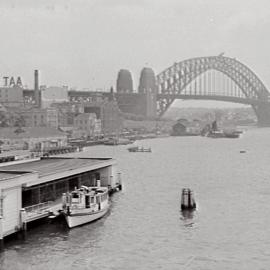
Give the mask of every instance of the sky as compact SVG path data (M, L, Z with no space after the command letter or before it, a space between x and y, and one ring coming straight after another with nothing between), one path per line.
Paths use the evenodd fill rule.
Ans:
M0 32L2 36L1 41L0 64L0 83L3 76L21 76L24 84L33 87L33 74L34 68L40 70L40 84L47 85L76 87L80 89L103 90L115 85L118 71L123 68L128 69L132 72L134 84L137 88L140 71L144 66L151 67L158 74L176 62L195 57L217 55L224 52L226 56L235 58L250 67L270 90L270 12L270 0L110 0L0 0Z

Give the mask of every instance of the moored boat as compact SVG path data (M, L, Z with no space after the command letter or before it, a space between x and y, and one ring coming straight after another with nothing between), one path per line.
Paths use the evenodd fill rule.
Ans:
M225 136L223 131L221 130L213 130L215 131L210 131L207 135L207 137L214 138L224 138Z
M225 138L239 138L240 137L240 133L238 133L234 131L230 132L224 132Z
M106 142L105 140L103 144L106 145L124 145L131 144L133 141L129 139L125 138L121 138L116 137L112 138L109 138Z
M135 146L131 147L129 147L128 150L130 152L152 152L151 148L150 147L148 148L141 147Z
M109 203L108 188L99 186L95 187L89 187L83 186L78 189L76 187L74 191L68 193L64 193L62 198L63 208L63 212L67 223L69 228L72 228L87 223L91 222L100 218L104 216L107 212L109 208Z

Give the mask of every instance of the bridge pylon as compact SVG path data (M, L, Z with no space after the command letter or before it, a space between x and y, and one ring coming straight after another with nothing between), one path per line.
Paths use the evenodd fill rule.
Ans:
M258 126L263 127L270 127L270 104L266 103L264 103L255 107L254 109L257 116L257 122Z

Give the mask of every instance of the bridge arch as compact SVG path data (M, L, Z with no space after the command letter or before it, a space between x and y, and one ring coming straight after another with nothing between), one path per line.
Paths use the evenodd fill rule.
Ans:
M157 76L157 91L158 113L161 117L163 115L175 99L181 98L188 99L203 99L220 100L245 104L250 104L253 108L258 118L258 122L265 126L265 122L269 122L270 126L270 110L269 99L270 94L263 83L253 71L245 65L234 58L225 57L221 55L217 56L201 57L189 59L176 63L159 74ZM183 95L183 91L194 79L211 70L215 70L224 74L234 82L241 90L244 97L232 96L229 93L222 96L210 96L207 92L202 95Z

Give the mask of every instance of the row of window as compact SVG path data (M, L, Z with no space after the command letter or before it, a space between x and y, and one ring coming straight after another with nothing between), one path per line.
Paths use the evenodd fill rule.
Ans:
M55 183L51 183L44 186L39 187L31 189L24 191L23 192L22 201L23 199L23 207L40 203L48 201L53 201L61 197L63 193L74 190L74 188L79 186L79 178L75 177L71 179L64 179ZM95 186L96 184L96 179L100 179L100 177L99 173L87 172L83 174L82 173L81 178L80 185L91 186Z

